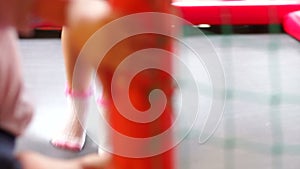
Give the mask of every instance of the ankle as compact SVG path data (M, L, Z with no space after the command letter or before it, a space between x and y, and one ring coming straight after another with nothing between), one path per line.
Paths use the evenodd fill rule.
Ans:
M66 95L71 97L78 98L87 98L91 96L93 92L92 88L90 86L88 89L84 90L75 90L69 87L66 87L65 94L66 92Z

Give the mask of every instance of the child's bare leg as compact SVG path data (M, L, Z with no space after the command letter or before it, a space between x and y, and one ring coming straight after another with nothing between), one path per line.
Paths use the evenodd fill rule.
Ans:
M69 34L73 31L70 32L68 27L64 27L62 34L62 44L64 53L66 73L67 83L66 95L67 99L68 109L68 116L69 114L68 120L65 124L63 129L51 141L54 146L61 148L70 150L77 151L81 150L84 144L85 140L85 136L84 125L87 114L88 109L88 105L89 99L91 95L91 90L89 86L90 80L91 70L85 70L85 72L82 72L81 83L76 86L73 85L73 72L76 61L79 54L79 49L73 47L74 38Z
M84 129L85 125L88 108L89 99L91 95L91 86L90 88L91 74L93 69L92 67L88 67L80 72L76 72L80 74L76 78L77 82L73 83L74 78L73 75L77 59L80 53L82 47L90 36L95 32L101 23L103 19L107 16L109 12L109 8L106 2L102 2L91 0L87 0L89 5L86 5L84 9L78 7L79 11L73 10L82 15L75 16L76 14L72 15L73 19L71 19L69 25L63 28L62 37L63 54L64 56L66 73L67 83L67 93L68 107L70 115L68 120L65 125L64 129L52 140L52 144L58 147L71 150L77 151L81 150L84 144L85 140L85 133ZM84 4L76 3L72 8L83 5ZM80 2L85 3L85 0Z

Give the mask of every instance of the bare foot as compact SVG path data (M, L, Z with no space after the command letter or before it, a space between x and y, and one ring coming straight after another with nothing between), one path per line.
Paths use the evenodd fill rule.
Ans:
M79 151L83 148L85 141L86 134L85 129L85 125L88 111L88 107L89 99L91 94L90 90L89 90L85 92L80 92L75 93L70 90L67 94L68 108L69 115L68 120L65 125L63 129L51 140L52 145L59 148L75 151Z

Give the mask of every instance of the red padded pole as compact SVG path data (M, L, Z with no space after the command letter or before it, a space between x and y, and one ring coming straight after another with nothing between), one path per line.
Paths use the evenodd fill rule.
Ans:
M103 88L105 99L108 100L108 120L110 124L117 132L129 137L142 139L152 137L164 132L172 126L172 105L171 101L172 95L172 77L164 72L156 70L147 70L143 71L132 80L128 93L131 102L134 107L141 111L145 111L150 107L149 98L149 94L152 90L157 88L162 90L167 95L167 106L157 119L148 123L141 123L132 121L121 115L112 100L111 86L113 73L115 69L103 69L99 66L98 74L103 83ZM170 38L162 35L150 34L146 34L144 35L138 35L125 40L118 44L108 53L107 58L124 58L136 51L151 48L158 48L172 52L172 42ZM174 169L174 152L172 149L154 156L144 157L129 157L113 154L110 168L117 169ZM145 12L161 12L170 13L171 9L171 1L165 0L155 0L151 1L137 0L110 0L113 9L122 16L123 15ZM117 137L117 135L110 133L113 150L116 152L123 150L139 153L145 151L153 146L164 146L172 143L172 136L166 137L158 142L150 142L143 144L125 143ZM172 68L171 61L166 62L166 67L170 69Z

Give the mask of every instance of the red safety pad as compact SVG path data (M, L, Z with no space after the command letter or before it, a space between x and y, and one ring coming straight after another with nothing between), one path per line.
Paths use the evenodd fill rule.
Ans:
M299 2L286 0L284 1L258 1L254 2L244 1L207 1L174 2L173 5L178 8L182 13L183 18L196 25L201 24L221 25L222 24L238 25L245 24L251 25L268 24L279 24L283 22L283 18L289 13L295 11L300 10L300 6Z
M283 23L283 27L285 31L293 37L297 39L298 40L300 40L300 11L296 11L296 12L289 13L285 18Z

